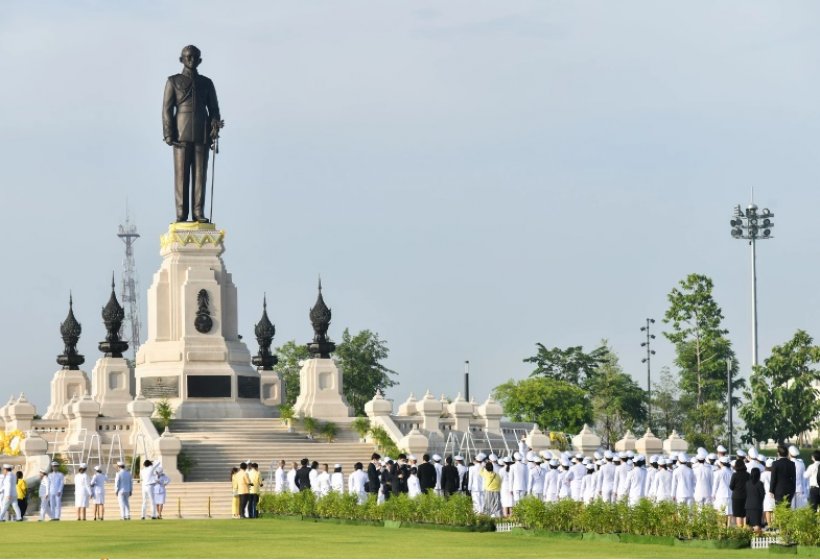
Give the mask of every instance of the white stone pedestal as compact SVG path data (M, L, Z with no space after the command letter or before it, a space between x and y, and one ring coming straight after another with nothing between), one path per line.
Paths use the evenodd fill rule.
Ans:
M298 416L308 416L325 420L339 420L349 418L353 413L343 395L342 375L333 359L312 358L306 361L300 371L300 393L294 405L294 413Z
M133 395L131 383L131 372L127 362L124 358L103 357L98 359L92 372L92 396L100 405L100 413L105 416L127 416L127 404L133 400Z
M64 406L69 403L74 396L80 397L90 392L90 384L88 376L83 370L67 370L61 369L56 372L51 382L51 400L46 412L43 416L44 419L49 420L64 418Z
M166 398L174 409L176 418L272 417L272 409L260 403L260 376L251 363L250 353L238 336L237 290L222 260L224 231L218 231L214 224L174 223L161 238L162 263L148 292L148 340L140 347L136 359L136 392L155 402ZM203 315L200 308L200 292L206 294L209 328L203 328Z

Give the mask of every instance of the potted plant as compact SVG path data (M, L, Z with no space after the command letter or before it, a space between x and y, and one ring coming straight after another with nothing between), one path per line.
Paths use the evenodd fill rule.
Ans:
M302 417L302 423L307 435L308 439L313 439L313 435L317 430L318 426L318 422L315 418L308 416Z
M287 404L282 404L279 409L280 416L286 423L288 432L291 433L293 432L293 425L294 411L292 406Z
M332 422L327 422L322 425L320 431L321 435L326 438L328 443L331 443L338 433L338 428L336 424Z
M353 420L351 424L351 428L359 435L361 443L365 443L365 439L370 430L371 426L369 418L360 416Z

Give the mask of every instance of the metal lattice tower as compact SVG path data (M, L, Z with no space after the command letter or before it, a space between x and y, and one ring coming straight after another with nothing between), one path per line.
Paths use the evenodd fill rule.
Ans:
M134 256L133 245L140 236L135 225L131 223L128 210L126 205L126 217L125 224L121 224L117 235L125 244L125 257L123 261L122 288L121 299L125 312L125 319L122 326L122 338L127 341L135 359L140 343L140 330L141 324L139 310L138 287L138 281Z

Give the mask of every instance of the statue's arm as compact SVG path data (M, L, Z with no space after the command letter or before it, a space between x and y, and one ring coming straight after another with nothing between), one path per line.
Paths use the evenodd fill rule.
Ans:
M162 118L163 122L163 137L165 142L170 145L174 143L178 137L176 127L174 111L176 104L175 91L170 77L166 84L164 93L163 102Z
M210 84L210 94L208 97L208 102L207 107L209 116L212 122L215 120L221 120L220 115L220 111L219 107L216 93L215 88L213 82L209 80Z

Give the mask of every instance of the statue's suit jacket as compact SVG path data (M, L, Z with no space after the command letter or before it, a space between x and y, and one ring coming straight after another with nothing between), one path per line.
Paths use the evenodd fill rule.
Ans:
M165 139L169 138L175 142L190 142L200 144L211 144L211 121L221 119L215 89L212 81L204 76L184 70L183 73L170 76L167 81L164 93L163 106L163 134Z

